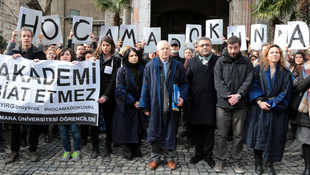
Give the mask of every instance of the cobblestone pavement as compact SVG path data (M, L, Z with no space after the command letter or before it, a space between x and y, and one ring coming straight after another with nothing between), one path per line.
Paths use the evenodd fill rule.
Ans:
M60 139L54 139L50 144L44 143L43 135L41 136L38 150L40 162L30 162L29 152L27 148L21 148L19 160L14 163L5 165L4 161L10 152L9 146L10 132L3 132L4 140L5 152L0 154L0 174L14 174L18 175L31 174L52 174L67 175L71 174L80 175L89 175L93 174L97 175L101 174L103 175L108 174L112 175L123 174L145 174L166 175L170 174L175 175L200 175L205 174L216 175L215 171L206 164L205 160L193 165L189 163L190 159L194 154L194 148L186 149L184 146L184 138L179 138L177 150L178 155L177 162L177 169L173 171L169 169L166 163L162 162L155 171L148 170L147 166L149 162L150 152L150 145L144 141L141 149L143 154L143 158L135 158L131 161L128 161L122 157L120 148L114 148L110 157L102 158L101 156L96 159L91 159L90 156L92 147L90 142L82 148L82 159L77 162L70 161L61 163L60 158L63 153L63 151ZM283 174L287 175L294 174L302 174L304 167L303 159L301 157L301 144L296 140L289 140L283 157L282 162L277 162L274 164L277 174ZM243 157L241 164L245 171L245 175L250 175L254 174L253 152L245 147L244 146ZM235 174L231 166L228 162L223 173L217 173L220 175L226 175ZM101 134L100 150L102 154L103 145L103 141L104 134Z

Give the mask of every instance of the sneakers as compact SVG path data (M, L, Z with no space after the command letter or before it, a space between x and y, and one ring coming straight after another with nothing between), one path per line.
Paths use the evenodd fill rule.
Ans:
M233 170L234 168L235 173L242 174L244 174L244 170L243 169L239 164L240 163L234 163L232 166Z
M19 153L15 152L12 152L5 160L5 164L7 164L15 162L19 156Z
M223 172L223 163L216 162L216 163L214 167L214 171L218 173Z
M65 151L61 159L61 161L69 161L70 157L70 152L67 152Z
M81 159L81 152L79 151L74 151L72 155L70 156L72 156L72 160L75 161L77 161Z

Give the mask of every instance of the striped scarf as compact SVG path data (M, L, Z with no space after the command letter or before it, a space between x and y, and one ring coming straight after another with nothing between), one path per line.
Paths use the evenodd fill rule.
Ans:
M301 102L299 106L298 111L304 113L308 113L309 115L309 119L310 117L310 111L309 113L310 105L310 87L304 94L302 98ZM310 75L310 61L309 61L305 63L302 68L303 77L305 78Z

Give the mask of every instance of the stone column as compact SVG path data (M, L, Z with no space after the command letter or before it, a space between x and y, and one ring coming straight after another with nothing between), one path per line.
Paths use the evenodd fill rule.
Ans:
M112 26L113 24L113 19L114 15L110 10L106 10L105 13L105 26Z
M142 41L143 39L143 28L151 27L150 26L151 7L151 0L133 0L133 11L131 20L131 24L137 26L138 37L138 41Z

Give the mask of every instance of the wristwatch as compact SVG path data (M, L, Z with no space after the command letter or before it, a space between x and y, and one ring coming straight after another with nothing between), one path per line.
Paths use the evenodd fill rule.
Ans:
M241 95L239 94L237 98L240 100L241 99Z

